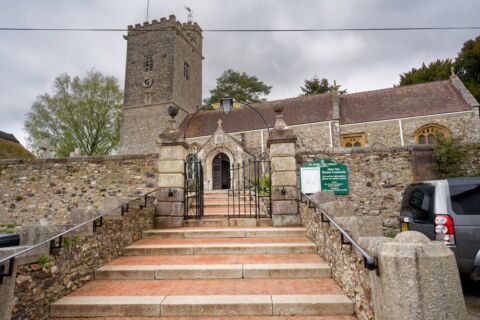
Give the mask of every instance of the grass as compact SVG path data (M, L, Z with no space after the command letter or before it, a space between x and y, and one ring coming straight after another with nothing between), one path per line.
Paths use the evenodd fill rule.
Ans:
M31 158L35 158L35 156L21 145L13 142L1 139L0 140L0 159L16 159Z
M52 267L52 262L49 256L44 254L42 254L39 258L38 264L44 269L48 269Z

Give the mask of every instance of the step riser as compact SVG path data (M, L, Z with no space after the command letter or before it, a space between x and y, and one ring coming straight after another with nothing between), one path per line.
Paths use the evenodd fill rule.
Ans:
M261 231L237 230L223 230L219 231L190 231L175 232L177 231L169 232L145 232L143 235L143 239L166 239L195 238L256 238L263 237L261 238L270 237L301 237L306 236L306 232L303 230L294 231L284 230Z
M68 303L64 301L60 304L56 303L51 306L51 317L81 317L134 316L138 317L171 316L270 316L309 315L352 315L354 311L352 302L344 296L295 296L279 296L261 295L249 296L241 295L233 296L178 296L156 297L106 297L86 297L93 302ZM141 304L133 304L128 301L132 298L149 301ZM100 301L92 301L92 300L106 300L104 304ZM114 298L117 302L111 302Z
M225 227L237 227L241 228L254 227L269 227L273 225L271 219L224 219L212 220L205 219L201 220L185 220L185 227L214 227L218 228Z
M150 247L133 248L129 247L125 249L125 255L128 256L175 255L214 255L237 254L291 254L289 253L298 254L307 254L316 253L316 247L311 245L297 246L291 246L282 244L279 246L266 246L262 245L248 246L203 246L193 247L189 246L181 247L171 247L169 246L148 248Z
M209 265L198 268L194 266L171 266L167 268L162 268L146 270L142 270L142 266L136 267L136 270L110 270L103 268L95 272L95 280L153 280L176 279L237 279L272 278L322 278L331 276L330 268L326 265L319 265L307 267L290 267L286 266L278 267L273 266L265 268L258 265Z

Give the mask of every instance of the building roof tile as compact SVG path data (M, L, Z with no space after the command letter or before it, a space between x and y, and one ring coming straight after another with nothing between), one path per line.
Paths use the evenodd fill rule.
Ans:
M340 95L340 124L348 124L446 113L463 111L467 111L472 109L461 94L449 80L356 93ZM282 105L284 118L288 125L306 124L332 120L332 92L322 94L316 94L254 104L253 106L266 120L271 129L274 124L275 114L273 110L276 105ZM231 110L230 115L224 115L221 110L203 111L190 115L183 121L181 128L184 129L188 122L186 133L187 138L212 135L218 125L217 120L222 118L224 130L229 133L263 129L267 128L265 124L255 111L247 107Z

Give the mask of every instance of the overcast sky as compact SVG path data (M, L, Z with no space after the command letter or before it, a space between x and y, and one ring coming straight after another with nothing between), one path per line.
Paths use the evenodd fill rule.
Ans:
M390 87L399 82L399 74L426 62L456 56L464 41L475 37L480 31L470 31L347 32L326 33L204 33L203 97L207 96L221 72L229 68L255 75L273 87L269 100L297 96L304 81L316 75L337 81L348 93ZM194 19L204 29L223 28L327 28L474 26L479 24L480 1L476 0L294 0L150 0L150 19L157 19L174 13L181 22L188 20L184 5L194 9ZM83 76L87 70L94 68L103 73L117 77L123 87L124 78L126 41L122 39L122 32L96 33L82 32L20 32L0 31L0 130L12 133L24 143L23 121L32 103L38 95L51 90L52 81L60 73ZM146 20L146 0L0 0L0 27L42 27L123 28L130 24L140 23Z

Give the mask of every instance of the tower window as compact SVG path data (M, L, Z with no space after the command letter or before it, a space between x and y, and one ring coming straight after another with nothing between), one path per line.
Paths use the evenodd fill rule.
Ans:
M152 71L153 69L153 55L151 54L147 55L145 55L144 66L144 71Z
M184 78L188 80L189 80L190 76L190 69L189 69L190 67L188 63L184 62Z

